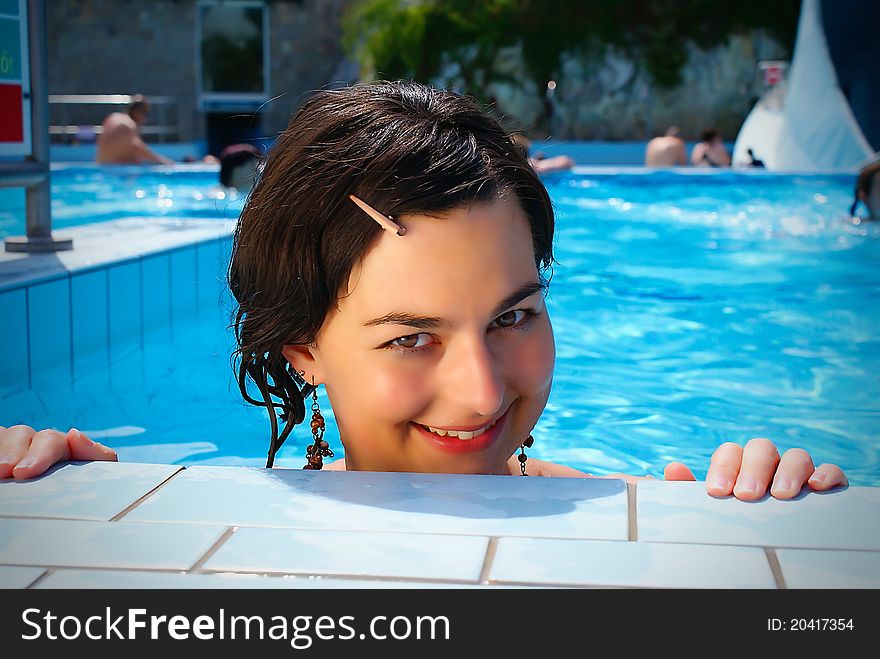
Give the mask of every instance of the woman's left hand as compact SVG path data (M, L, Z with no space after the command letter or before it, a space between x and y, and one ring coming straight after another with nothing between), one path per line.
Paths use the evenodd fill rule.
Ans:
M833 464L823 464L816 468L809 454L803 449L795 448L787 450L781 457L775 445L768 439L756 438L748 441L744 447L731 442L721 445L712 456L706 479L706 487L709 494L718 497L733 495L742 501L752 501L762 498L769 489L772 496L778 499L791 499L798 495L806 484L812 491L824 491L840 486L848 486L848 481L841 468ZM696 480L691 470L681 463L668 463L664 471L664 480L689 481Z

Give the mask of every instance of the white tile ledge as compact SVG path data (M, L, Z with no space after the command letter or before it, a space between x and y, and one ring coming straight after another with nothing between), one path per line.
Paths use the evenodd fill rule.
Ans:
M79 271L112 264L228 236L234 231L235 222L231 220L165 217L133 217L123 219L62 229L52 232L56 238L71 238L74 242L74 250L45 254L29 254L0 251L0 292L63 277Z
M667 482L643 481L637 485L637 536L639 541L820 549L880 550L880 488L864 487L851 487L824 493L804 493L792 500L782 500L766 497L756 502L742 502L733 497L717 498L709 496L702 482Z

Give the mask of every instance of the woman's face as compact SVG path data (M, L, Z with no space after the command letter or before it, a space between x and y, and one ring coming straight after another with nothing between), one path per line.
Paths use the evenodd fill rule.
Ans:
M441 218L415 215L399 218L407 232L401 237L384 230L352 273L335 309L328 314L313 346L285 346L285 357L310 380L325 384L341 434L348 469L453 473L509 473L506 462L528 436L544 408L550 389L555 356L554 340L539 281L528 222L514 197L452 210Z

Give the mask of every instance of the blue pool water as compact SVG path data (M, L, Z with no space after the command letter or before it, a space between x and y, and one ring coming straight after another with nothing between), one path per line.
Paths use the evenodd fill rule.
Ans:
M218 165L183 165L147 168L131 166L91 166L78 164L74 166L53 165L51 176L52 221L54 229L62 229L87 223L99 222L136 216L159 217L167 216L197 218L237 218L243 204L243 197L233 189L222 188L219 184ZM25 231L25 193L21 188L0 188L0 238L11 235L23 235Z
M782 448L807 447L817 463L836 462L845 468L853 484L880 486L880 398L877 394L880 363L880 226L854 224L845 216L851 195L852 176L781 176L758 173L687 173L631 172L559 174L545 180L558 210L557 259L548 304L556 332L558 356L553 393L535 433L533 455L597 473L624 472L660 476L666 461L682 460L703 478L712 452L721 442L768 436ZM228 300L217 308L151 331L143 340L113 350L110 366L58 380L58 384L0 398L0 422L67 428L73 424L117 449L122 460L238 465L264 465L268 424L263 413L241 402L229 366ZM280 452L277 465L301 467L305 435L299 429ZM182 188L166 183L178 201L188 185L210 190L213 175L205 172L201 185L187 179ZM322 398L332 449L343 454L327 401Z

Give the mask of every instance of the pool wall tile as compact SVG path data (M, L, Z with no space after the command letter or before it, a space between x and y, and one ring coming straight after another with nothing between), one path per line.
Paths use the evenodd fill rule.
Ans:
M0 565L0 589L25 589L36 581L46 570L39 568L10 566Z
M71 334L71 324L70 281L67 277L28 287L28 325L29 335L31 386L35 389L45 386L57 386L60 381L70 381L72 353Z
M835 588L858 589L880 589L880 552L829 550L778 549L776 553L786 587L790 589Z
M145 332L157 328L168 328L171 319L170 278L171 261L168 253L156 256L146 257L141 260L142 274L142 283L143 325Z
M0 564L25 566L62 567L92 567L185 570L193 566L218 540L223 532L223 528L172 524L133 524L122 522L110 524L104 522L72 520L0 518Z
M176 465L156 465L137 463L96 462L66 462L53 467L40 477L28 480L18 481L11 479L0 479L0 516L68 518L98 520L110 520L182 469Z
M203 570L290 573L313 575L371 576L457 580L478 583L488 546L488 538L475 536L433 535L389 533L362 533L264 528L241 528L228 539L204 566Z
M0 395L26 390L29 386L28 357L28 329L27 292L24 288L0 293L0 363L0 372L3 376L0 380Z
M114 266L108 269L109 303L109 337L112 348L122 347L134 340L139 341L142 329L142 303L141 264L137 261Z
M880 526L877 522L880 505L880 488L856 487L823 493L804 493L792 500L778 500L768 496L757 502L744 502L731 497L719 499L707 495L703 482L682 482L642 481L637 484L637 531L638 541L804 548L880 550Z
M172 313L174 317L190 314L195 311L197 302L197 256L195 246L172 251L170 255L171 307Z
M222 260L221 255L222 244L229 241L223 240L201 242L196 248L197 268L197 296L199 308L218 308L220 301L221 290L225 284L225 265Z
M107 272L104 269L71 276L72 349L74 376L75 380L87 377L96 370L105 370L108 365L108 346L109 336Z
M218 244L221 273L221 280L225 280L226 274L226 269L230 261L233 243L232 239L228 238L220 240ZM220 308L227 313L233 309L236 303L234 298L228 286L222 281L220 289Z
M500 538L490 573L490 580L501 582L579 586L676 588L777 588L765 551L759 548L623 542L521 538Z
M90 234L90 249L73 254L72 262L52 260L41 266L33 267L30 259L9 261L5 281L0 287L0 312L4 319L0 337L5 349L0 361L0 396L82 378L88 379L95 371L96 360L113 360L117 350L125 351L141 343L144 333L150 331L171 333L175 316L193 313L203 304L228 312L233 303L225 284L225 269L232 243L230 233L234 225L192 221L187 230L192 234L209 234L185 246L162 250L147 249L148 257L133 253L123 257L116 243L107 247L106 227L88 226L76 229ZM157 222L138 219L107 224L124 226L126 232L147 226L152 233L146 239L149 244L167 241L165 234L157 240ZM33 258L50 258L44 254Z
M430 474L408 474L402 479L396 473L312 471L296 469L273 469L197 466L187 469L125 517L133 521L167 521L244 526L292 527L331 530L469 535L534 535L537 527L545 537L556 537L624 540L628 539L628 506L626 482L614 479L577 479L511 478L506 476Z

